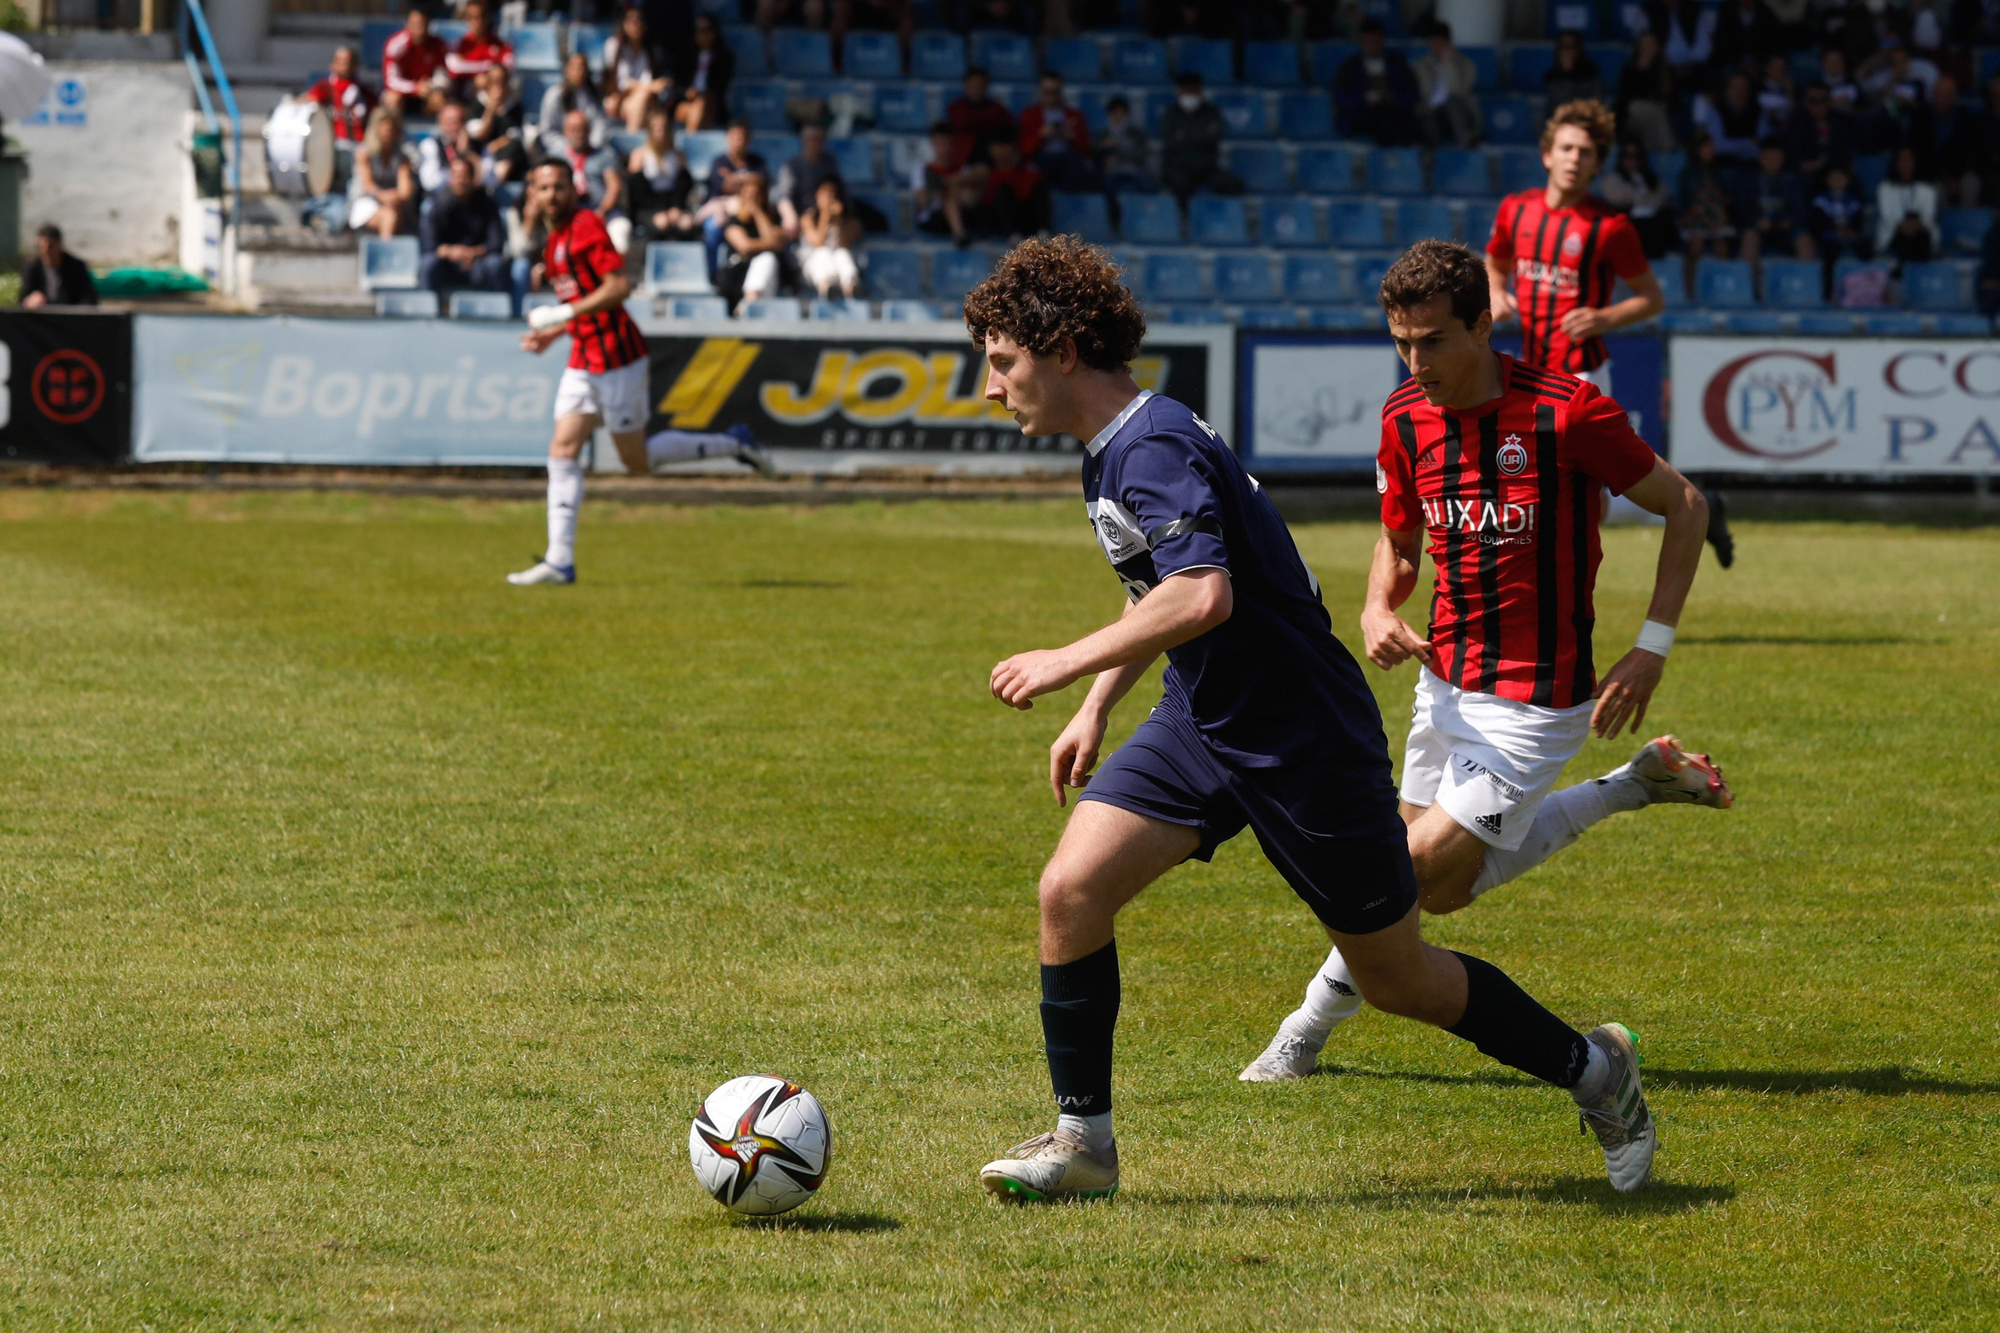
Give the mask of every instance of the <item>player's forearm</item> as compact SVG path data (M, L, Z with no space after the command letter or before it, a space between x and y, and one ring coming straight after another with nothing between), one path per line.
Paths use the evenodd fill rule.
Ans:
M1636 295L1604 308L1600 312L1607 331L1642 322L1660 313L1664 308L1664 297L1660 293L1649 296Z
M1093 714L1101 721L1107 718L1113 709L1136 685L1157 658L1149 657L1101 672L1096 677L1079 710L1081 714Z
M1234 606L1229 574L1219 569L1206 569L1168 577L1124 613L1119 621L1061 650L1065 666L1073 677L1109 672L1118 668L1148 663L1164 651L1186 642L1226 620Z
M1698 570L1708 526L1708 507L1705 499L1692 483L1678 477L1681 487L1665 511L1666 524L1657 566L1655 586L1646 618L1671 627L1677 625Z
M1365 606L1393 613L1408 599L1415 589L1418 571L1413 548L1406 552L1385 532L1379 539L1370 570Z
M571 303L572 318L594 314L622 304L631 295L631 284L622 272L607 274L597 289L585 296Z

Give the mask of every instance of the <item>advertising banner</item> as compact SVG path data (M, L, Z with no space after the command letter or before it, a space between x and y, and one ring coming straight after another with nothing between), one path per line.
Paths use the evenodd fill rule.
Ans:
M131 418L132 336L130 317L111 313L63 313L0 311L0 377L6 388L0 399L0 459L68 464L102 464L122 461L127 455Z
M1686 471L1773 474L1967 475L2000 473L2000 349L1991 340L1750 338L1677 337L1672 342L1673 462Z

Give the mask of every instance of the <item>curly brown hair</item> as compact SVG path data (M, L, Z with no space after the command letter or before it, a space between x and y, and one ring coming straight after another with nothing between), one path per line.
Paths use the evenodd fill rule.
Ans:
M1545 153L1552 148L1557 130L1564 125L1578 126L1587 133L1596 147L1599 164L1607 163L1616 138L1616 115L1600 101L1593 99L1581 99L1564 103L1552 112L1543 129L1540 141L1540 150Z
M1470 328L1490 305L1489 279L1483 260L1464 245L1438 240L1423 240L1411 246L1387 269L1377 297L1385 311L1411 310L1441 295L1449 296L1451 313Z
M965 297L964 316L972 341L983 350L989 335L1004 335L1032 355L1045 356L1055 352L1066 338L1073 340L1081 363L1097 370L1126 370L1141 346L1147 322L1136 300L1121 280L1123 272L1107 253L1071 234L1025 240L1002 258L992 273Z

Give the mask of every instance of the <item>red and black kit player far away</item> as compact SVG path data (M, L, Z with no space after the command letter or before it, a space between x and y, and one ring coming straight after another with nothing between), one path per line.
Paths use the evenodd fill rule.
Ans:
M1521 359L1535 366L1583 377L1599 370L1609 358L1601 336L1574 337L1565 327L1565 317L1578 308L1601 310L1611 305L1618 279L1631 280L1651 271L1636 231L1625 216L1590 195L1560 207L1550 207L1545 188L1508 195L1497 212L1487 249L1488 259L1511 271L1522 340Z
M608 274L622 272L623 262L598 214L588 208L577 208L566 225L549 233L544 258L546 279L560 302L573 303L597 291ZM570 320L571 348L568 367L594 375L603 375L643 360L649 351L639 327L621 304Z

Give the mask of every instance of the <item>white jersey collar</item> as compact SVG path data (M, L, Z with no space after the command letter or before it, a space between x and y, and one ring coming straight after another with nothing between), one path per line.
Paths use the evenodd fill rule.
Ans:
M1088 454L1094 457L1101 451L1153 394L1152 390L1141 390L1138 395L1125 406L1114 419L1085 445Z

